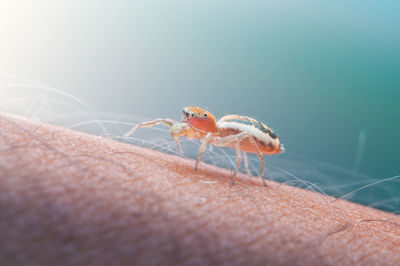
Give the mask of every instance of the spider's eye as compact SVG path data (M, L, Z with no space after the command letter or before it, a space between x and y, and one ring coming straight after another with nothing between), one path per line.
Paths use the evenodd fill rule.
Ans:
M191 113L191 116L194 117L194 113Z
M204 113L204 117L207 117L207 113Z

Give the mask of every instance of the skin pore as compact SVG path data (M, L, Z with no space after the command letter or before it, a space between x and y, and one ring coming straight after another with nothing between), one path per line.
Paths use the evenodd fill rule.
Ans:
M72 265L107 264L163 264L236 265L240 264L309 265L400 265L400 220L398 216L342 200L331 202L334 198L313 192L269 181L266 189L259 179L238 174L234 187L230 181L230 171L201 163L197 171L193 171L194 161L67 129L33 121L5 113L0 113L0 235L0 265L41 265L63 264Z

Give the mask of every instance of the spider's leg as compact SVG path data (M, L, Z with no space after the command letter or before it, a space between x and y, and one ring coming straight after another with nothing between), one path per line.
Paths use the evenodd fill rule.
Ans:
M236 139L236 144L235 142L236 146L235 144L236 150L236 157L237 161L235 171L234 173L231 177L231 182L234 186L235 183L234 179L236 176L237 175L241 160L241 154L240 145L240 141L237 137Z
M182 149L179 141L179 137L173 136L173 138L176 143L178 150L182 155L183 151Z
M266 187L268 186L265 181L264 174L264 158L262 154L260 154L262 155L258 154L259 157L261 162L261 178L264 186Z
M124 135L124 137L128 137L134 133L137 129L144 127L149 127L157 125L162 123L172 128L175 123L176 125L176 122L170 119L157 119L153 120L141 123L137 125Z
M252 175L248 167L248 162L247 153L244 151L242 151L244 161L245 167L247 174L251 176Z
M183 136L188 128L187 124L183 123L178 123L173 120L169 119L157 119L145 122L144 122L137 125L133 128L127 133L123 136L127 137L131 135L137 130L140 128L154 126L160 124L164 124L170 127L172 136L177 145L177 147L180 153L183 153L182 150L181 146L179 142L179 136Z
M255 145L257 152L257 154L260 160L261 164L261 176L260 176L262 180L264 186L266 187L268 186L265 181L264 174L264 158L263 154L260 150L256 142L252 136L249 136L249 138L253 145Z
M234 184L234 179L237 175L241 160L241 155L240 142L249 135L248 134L247 132L242 132L236 135L231 135L224 137L220 138L216 138L213 142L213 144L217 146L228 147L234 147L236 150L236 159L237 159L235 171L233 175L231 177L232 184Z
M194 170L197 170L198 164L200 161L202 154L205 150L208 144L212 138L212 134L210 131L204 138L200 147L199 150L198 156L196 161L195 164Z

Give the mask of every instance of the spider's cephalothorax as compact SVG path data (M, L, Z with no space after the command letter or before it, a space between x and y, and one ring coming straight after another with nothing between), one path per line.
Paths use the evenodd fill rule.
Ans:
M186 123L196 130L205 134L209 132L216 133L219 131L217 125L215 117L209 112L201 108L197 107L188 107L183 109L183 118L182 123Z
M277 136L272 130L262 123L254 119L247 117L235 115L228 115L223 117L217 121L213 115L205 109L197 107L187 107L183 109L183 118L181 122L176 122L170 119L158 119L142 123L138 125L124 136L130 135L139 128L151 126L161 123L168 125L171 129L171 134L177 144L179 151L183 153L179 143L179 137L198 138L202 140L195 166L195 170L208 143L222 147L232 147L236 149L236 154L237 160L235 172L232 176L232 184L239 168L243 152L244 161L247 173L251 174L248 169L248 165L246 152L257 154L261 161L261 175L264 185L266 186L264 178L264 154L270 155L282 152L283 148Z

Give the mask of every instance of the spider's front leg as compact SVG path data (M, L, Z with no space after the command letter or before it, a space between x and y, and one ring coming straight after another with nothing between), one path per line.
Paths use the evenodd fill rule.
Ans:
M128 137L134 133L134 132L140 128L147 127L151 127L160 124L164 124L172 128L174 124L176 124L177 123L173 120L169 119L154 119L156 120L146 121L148 122L143 122L137 125L124 135L124 137Z
M252 175L248 167L248 162L247 153L244 151L242 151L243 157L244 159L245 169L248 175L250 176Z
M184 123L177 123L176 121L169 119L157 119L145 122L144 122L137 125L124 135L125 137L129 137L131 135L137 130L140 128L146 127L150 127L155 126L159 124L164 124L171 128L170 129L171 134L177 145L177 147L180 153L183 153L179 142L179 137L182 136L186 135L186 133L188 129L188 125Z
M211 139L212 139L213 135L212 131L211 133L210 131L204 138L200 147L199 150L198 156L196 161L195 164L194 170L197 170L198 164L200 161L202 155Z

